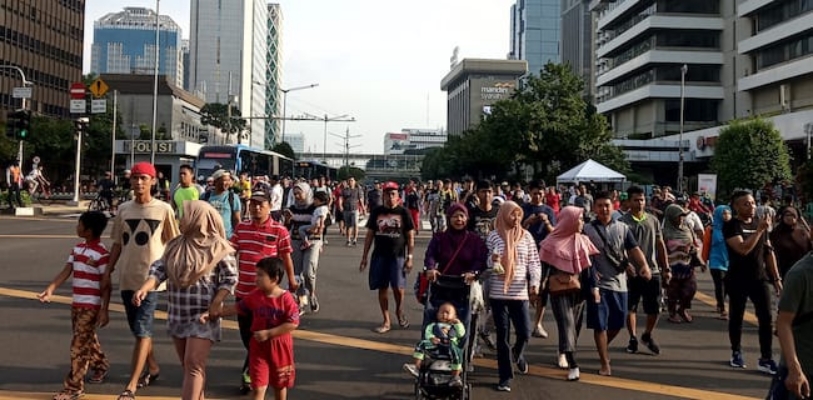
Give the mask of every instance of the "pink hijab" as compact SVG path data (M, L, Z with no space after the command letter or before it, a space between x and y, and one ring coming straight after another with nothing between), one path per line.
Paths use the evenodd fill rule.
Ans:
M599 250L594 246L590 239L579 231L579 222L583 214L583 209L579 207L567 206L560 211L556 227L540 244L539 259L566 273L578 274L583 270L591 266L590 255L599 254Z

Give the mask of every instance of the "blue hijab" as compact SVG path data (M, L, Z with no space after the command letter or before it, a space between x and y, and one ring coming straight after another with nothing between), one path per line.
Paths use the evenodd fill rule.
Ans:
M728 252L723 234L723 228L724 224L723 213L727 211L730 213L731 211L730 207L726 205L720 205L715 208L713 216L713 225L711 242L711 246L709 254L709 268L714 269L727 270L729 262L728 256Z

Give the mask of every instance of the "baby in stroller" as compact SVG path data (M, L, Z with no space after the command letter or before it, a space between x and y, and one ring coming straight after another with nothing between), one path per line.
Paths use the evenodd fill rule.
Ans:
M421 366L427 354L434 358L439 355L450 357L450 369L452 377L449 381L449 386L456 387L463 387L463 381L461 376L463 357L463 339L466 333L465 325L458 319L456 309L452 303L447 302L438 307L436 321L428 325L425 330L423 339L417 344L414 355L414 364L404 364L404 369L415 377L419 377Z

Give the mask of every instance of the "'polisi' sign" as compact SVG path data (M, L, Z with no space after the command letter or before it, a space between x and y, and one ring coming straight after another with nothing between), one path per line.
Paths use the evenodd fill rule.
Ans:
M137 141L131 142L127 141L123 143L125 148L124 151L126 152L130 151L132 145L134 153L151 153L151 141ZM155 153L171 154L176 152L176 143L173 141L156 141Z

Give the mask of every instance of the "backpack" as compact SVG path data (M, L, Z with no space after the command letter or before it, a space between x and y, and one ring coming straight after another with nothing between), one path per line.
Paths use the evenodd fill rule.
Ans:
M232 190L228 190L228 201L231 212L234 214L234 193ZM210 197L211 197L213 190L207 190L203 196L203 200L209 202Z

